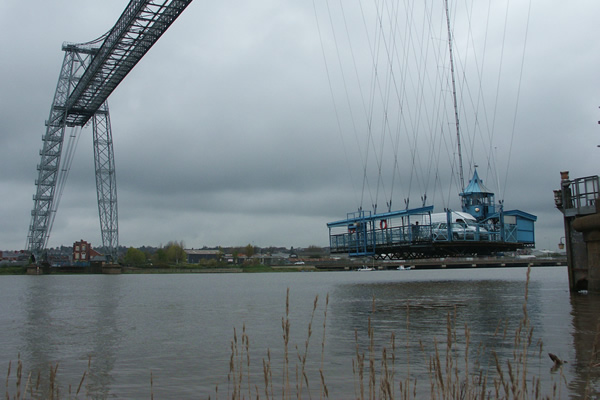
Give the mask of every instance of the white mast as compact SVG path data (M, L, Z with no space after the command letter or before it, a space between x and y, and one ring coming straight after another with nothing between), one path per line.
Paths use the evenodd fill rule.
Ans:
M458 154L459 162L459 169L461 189L461 193L464 192L465 187L464 182L463 168L461 146L461 138L459 126L459 122L457 102L455 77L453 57L452 38L449 15L448 0L444 0L445 6L447 24L448 32L449 54L451 71L452 87L454 110L456 127L457 145Z

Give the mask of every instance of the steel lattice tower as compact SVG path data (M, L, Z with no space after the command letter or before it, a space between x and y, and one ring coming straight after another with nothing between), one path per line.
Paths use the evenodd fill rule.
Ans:
M92 119L95 172L98 204L102 241L103 246L107 249L112 257L116 258L116 250L118 247L118 224L117 195L115 169L112 135L107 101L100 108L94 115Z
M118 245L118 221L116 179L112 135L107 98L137 63L193 0L131 0L113 28L105 35L94 41L81 44L62 44L65 55L46 127L38 170L32 215L27 242L28 250L37 256L43 251L47 244L60 196L57 189L66 177L67 170L61 167L61 161L66 127L82 127L92 122L96 184L102 243L109 255L115 258Z

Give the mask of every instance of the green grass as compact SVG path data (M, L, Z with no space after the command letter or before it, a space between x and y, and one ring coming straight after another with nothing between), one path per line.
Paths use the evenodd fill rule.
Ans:
M248 273L263 272L272 272L275 270L271 267L260 264L256 264L254 265L246 265L242 266L243 273L244 272Z
M0 275L22 275L26 274L26 267L24 266L0 266Z

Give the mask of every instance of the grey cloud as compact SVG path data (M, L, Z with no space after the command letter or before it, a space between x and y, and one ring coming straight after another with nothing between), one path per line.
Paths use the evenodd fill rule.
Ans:
M356 138L347 114L342 114L339 132L319 40L331 51L333 43L325 12L317 5L323 37L319 38L311 2L205 2L195 1L141 61L109 99L115 147L119 193L120 239L124 245L156 245L172 240L184 240L191 248L206 245L327 245L326 222L340 219L358 207L361 196L364 151L367 141L360 127ZM520 64L507 58L520 57L522 33L511 31L505 44L504 84L501 88L502 101L493 140L506 208L517 208L537 215L538 247L555 249L562 232L562 220L552 203L552 192L559 184L558 171L571 169L573 177L597 174L600 114L597 102L599 47L596 40L600 29L594 17L600 13L600 3L587 1L571 4L554 1L532 9L515 132L512 136L514 102ZM63 41L84 42L98 37L112 26L128 2L124 1L93 3L64 0L56 2L7 0L0 7L0 46L7 57L0 67L0 194L5 200L0 210L0 249L18 249L25 245L41 139L63 56L60 47ZM81 238L100 244L90 133L89 127L82 134L49 245L69 244ZM439 208L448 197L459 200L450 185L448 158L453 156L452 138L441 147L439 183L424 171L411 183L409 133L401 137L398 154L402 167L394 189L394 205L402 209L405 196L416 206L425 189ZM393 145L388 142L384 174L386 194L379 193L380 211L391 189ZM419 136L418 166L429 172L428 137ZM479 163L485 171L487 142L465 158L468 164ZM515 26L523 28L526 11L520 3L510 14ZM356 55L359 73L371 74L370 54ZM492 66L501 47L490 39L487 56ZM349 35L362 46L362 24L351 25ZM337 85L342 80L328 52L331 83ZM345 106L344 89L333 86L339 111ZM370 184L375 197L376 167L369 165ZM348 85L352 103L359 104L357 87ZM496 29L504 23L497 12L489 26ZM466 133L466 143L481 141L481 137ZM483 82L487 92L495 92L495 85ZM474 29L486 19L473 17ZM364 206L370 207L371 195L366 192ZM349 53L340 35L340 51ZM459 14L456 24L467 19ZM482 32L474 30L477 40ZM486 176L486 183L496 180Z

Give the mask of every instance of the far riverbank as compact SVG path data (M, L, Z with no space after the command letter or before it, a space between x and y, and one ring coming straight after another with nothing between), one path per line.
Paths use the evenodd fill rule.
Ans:
M463 257L461 258L448 258L413 260L375 260L371 259L353 260L348 259L334 260L330 259L308 260L302 264L271 265L256 264L242 265L209 266L194 264L180 264L157 266L143 266L137 267L114 264L85 266L74 265L44 268L34 265L13 265L0 267L0 275L19 275L72 274L153 274L212 273L216 274L233 273L288 272L345 271L354 271L364 267L368 267L373 270L410 270L492 268L531 267L549 267L566 265L566 259L562 257L543 258L501 257Z

